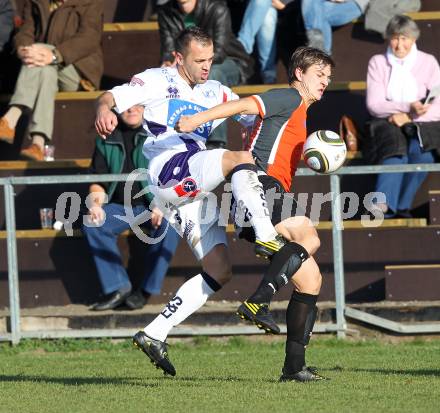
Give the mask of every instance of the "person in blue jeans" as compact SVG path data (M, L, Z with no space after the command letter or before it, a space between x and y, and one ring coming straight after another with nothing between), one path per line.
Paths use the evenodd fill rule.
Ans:
M151 206L151 216L142 227L149 242L145 245L143 259L145 271L143 281L139 289L134 291L126 270L123 264L121 254L117 244L117 236L134 225L138 225L136 218L141 222L146 221L145 216L151 204L152 197L150 193L135 198L148 184L143 181L129 182L95 183L90 186L90 201L88 215L83 226L83 231L93 257L103 291L106 296L104 300L93 305L91 309L97 311L113 309L124 304L131 309L142 308L150 295L159 294L172 257L177 247L179 236L162 218L162 214L158 208ZM97 138L90 172L95 174L116 173L130 173L137 169L148 167L148 162L142 153L142 147L147 135L142 126L143 106L136 105L121 114L117 129L105 140ZM119 217L129 217L133 220L124 220Z
M417 191L429 172L413 172L409 173L378 174L375 191L386 194L386 202L388 209L384 214L385 218L399 217L406 218L411 218L410 210ZM407 155L390 157L383 160L381 165L392 165L423 164L434 163L435 159L433 151L424 151L420 144L418 137L416 135L408 140L408 151Z
M301 9L308 42L308 46L318 48L330 54L332 50L332 28L346 24L359 17L364 13L370 0L302 0Z
M237 38L243 45L248 54L252 54L256 42L262 82L266 84L272 84L276 82L276 44L277 12L277 8L284 9L284 4L279 0L274 0L278 3L275 3L271 0L250 0L247 5Z
M405 15L396 15L389 22L386 29L387 46L384 52L373 56L368 63L366 99L367 108L372 118L367 123L367 137L363 142L362 148L366 161L371 164L384 165L419 164L428 164L437 161L440 147L439 141L440 131L440 100L437 96L431 103L424 102L428 92L440 84L440 66L435 56L417 49L417 41L420 35L420 30L414 20ZM416 193L426 176L427 172L412 172L410 173L380 173L377 178L375 192L380 194L372 204L372 212L376 210L375 216L383 214L385 218L411 218L410 210Z

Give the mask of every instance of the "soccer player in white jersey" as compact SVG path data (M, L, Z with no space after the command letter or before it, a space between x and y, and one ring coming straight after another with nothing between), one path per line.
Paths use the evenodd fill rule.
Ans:
M211 131L221 120L205 124L191 133L184 134L175 132L174 125L180 116L194 114L226 101L238 98L229 88L208 78L214 54L212 39L199 28L193 27L184 30L176 41L176 67L150 69L133 77L130 83L116 87L105 93L98 99L95 125L99 134L104 137L112 132L118 120L112 110L121 112L136 104L144 105L144 126L149 135L144 146L144 154L149 160L149 170L150 190L154 193L159 207L163 209L164 215L177 231L186 238L190 247L202 265L203 271L183 284L163 310L145 329L134 336L134 342L150 359L154 364L168 374L175 375L175 369L168 357L165 340L172 327L179 324L205 303L207 299L231 278L231 266L227 252L225 227L218 225L219 212L217 207L211 221L200 220L207 195L229 176L231 181L233 195L242 213L250 222L256 233L255 247L257 254L268 258L281 249L285 242L277 233L271 222L261 184L258 179L252 155L246 151L230 151L222 149L206 150L205 142Z

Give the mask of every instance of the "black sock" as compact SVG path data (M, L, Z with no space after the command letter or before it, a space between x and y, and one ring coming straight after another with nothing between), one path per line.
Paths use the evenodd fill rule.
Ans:
M215 292L219 291L222 287L217 281L208 274L202 270L201 275L204 280L213 291Z
M305 350L310 338L311 333L316 317L317 312L316 304L318 296L295 291L292 295L286 313L287 335L286 345L285 349L286 353L283 371L284 374L293 374L301 370L306 365L305 360Z
M296 273L303 263L309 256L306 250L301 245L294 242L289 242L283 246L279 252L274 255L269 266L266 271L261 282L254 293L246 300L253 303L270 303L274 294L279 291L282 287L288 283L292 276Z

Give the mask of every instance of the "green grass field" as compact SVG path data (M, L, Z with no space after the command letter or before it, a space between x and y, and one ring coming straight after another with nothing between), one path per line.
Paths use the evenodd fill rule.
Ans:
M350 342L321 338L315 339L309 349L308 364L319 366L320 372L332 380L312 384L294 383L278 383L283 357L283 341L271 342L264 339L250 340L242 338L232 338L221 341L202 338L191 341L174 343L170 349L170 356L177 370L176 378L165 377L153 367L142 353L132 348L129 341L115 343L105 340L26 341L14 349L5 343L0 345L0 412L184 412L269 412L440 412L440 340L423 341L418 339L410 342L391 344L376 341Z

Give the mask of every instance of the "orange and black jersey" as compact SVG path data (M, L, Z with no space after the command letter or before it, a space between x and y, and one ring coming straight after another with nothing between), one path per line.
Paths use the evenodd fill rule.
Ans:
M259 95L252 96L259 108L259 113L250 140L246 149L251 151L258 168L279 181L286 191L290 191L291 183L301 157L303 145L307 135L306 126L306 107L297 89L291 88L273 89Z

